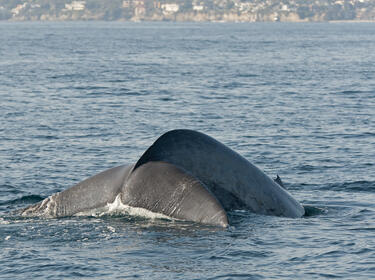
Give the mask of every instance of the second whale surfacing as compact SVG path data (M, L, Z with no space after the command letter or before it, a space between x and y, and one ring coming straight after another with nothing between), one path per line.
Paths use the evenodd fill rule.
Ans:
M296 218L304 215L304 208L283 188L250 162L226 146L211 137L197 131L181 129L167 132L158 138L146 151L134 165L123 165L109 169L87 179L64 191L55 194L36 204L23 209L21 214L25 216L45 215L51 217L64 217L103 207L119 199L122 204L132 207L140 208L176 219L226 227L229 223L226 211L244 209L261 214Z

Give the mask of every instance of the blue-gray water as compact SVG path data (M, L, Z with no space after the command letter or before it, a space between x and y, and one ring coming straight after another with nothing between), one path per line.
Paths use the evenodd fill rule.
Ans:
M114 23L2 23L0 31L0 279L128 279L298 279L323 278L368 279L375 276L375 23L352 24L236 24ZM21 218L11 212L64 189L95 173L120 164L134 163L146 148L164 132L176 128L190 128L209 134L237 151L273 177L279 174L292 195L308 208L309 216L297 219L264 216L243 212L231 212L232 227L224 230L188 223L144 219L127 216L77 217L59 219Z

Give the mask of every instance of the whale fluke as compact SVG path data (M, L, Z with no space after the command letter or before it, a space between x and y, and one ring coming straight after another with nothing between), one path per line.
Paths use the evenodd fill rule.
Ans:
M102 172L94 176L90 177L66 190L55 194L34 205L29 206L23 210L22 215L26 216L39 215L43 215L49 217L59 217L70 216L85 211L102 207L114 201L121 189L124 181L132 169L134 165L124 165L115 167Z
M127 205L147 209L156 213L160 213L173 218L214 225L227 227L228 223L226 212L217 200L198 179L190 175L176 166L165 162L148 162L135 169L129 179L123 187L122 194L122 202Z
M64 191L53 195L38 203L23 209L21 214L25 216L42 215L52 217L70 216L82 212L90 211L117 202L133 207L144 209L178 219L225 227L228 225L227 211L239 209L244 209L261 214L289 217L300 217L304 215L305 210L284 188L279 175L274 181L258 168L233 150L209 136L193 130L180 129L170 131L162 135L148 148L134 165L123 165L107 170L89 178Z

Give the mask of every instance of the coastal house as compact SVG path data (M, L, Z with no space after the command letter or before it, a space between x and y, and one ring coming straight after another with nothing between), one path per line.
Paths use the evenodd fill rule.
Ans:
M235 7L241 12L244 12L251 11L254 5L253 3L246 3L238 2L240 3L235 3Z
M126 8L130 7L131 3L131 1L129 0L124 0L122 3L122 8Z
M282 3L281 6L280 10L285 12L289 11L289 9L288 5Z
M134 2L133 0L134 12L134 16L137 18L144 16L146 13L145 1L143 0L135 0Z
M199 12L203 11L204 9L204 5L198 4L200 5L193 5L193 10Z
M16 7L11 10L11 13L14 15L12 16L18 15L21 11L22 9L23 11L24 7L25 9L28 3L25 2L25 3L17 5Z
M65 4L65 8L66 10L75 11L81 11L85 9L86 2L84 1L73 1L73 2Z
M134 8L134 16L136 17L140 17L145 15L146 13L146 8L143 6L138 6Z
M171 14L175 13L179 11L179 5L175 3L170 3L168 4L162 4L161 7L163 11L163 13L167 14Z
M200 12L201 12L205 9L204 2L200 2L195 0L195 1L192 2L192 5L193 11Z
M154 9L160 9L161 7L161 3L158 1L154 1Z
M134 0L133 3L134 6L139 6L137 7L141 6L145 6L145 1L143 0Z

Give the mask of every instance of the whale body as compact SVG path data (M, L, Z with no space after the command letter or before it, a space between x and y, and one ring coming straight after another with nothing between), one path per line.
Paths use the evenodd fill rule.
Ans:
M82 212L106 206L119 198L123 204L133 207L142 208L152 212L162 214L172 218L225 227L229 224L227 212L231 210L244 209L261 214L296 218L304 215L304 208L283 187L246 159L228 147L209 136L193 130L180 129L167 132L158 138L144 153L135 164L118 166L102 172L87 179L64 191L55 194L36 204L29 206L21 211L21 215L43 215L53 217L69 216Z

